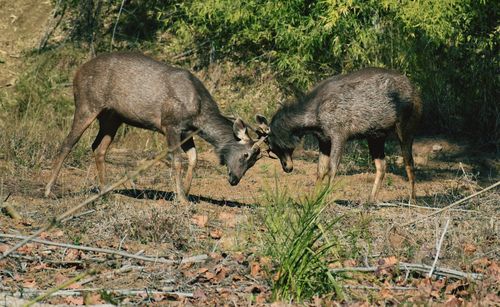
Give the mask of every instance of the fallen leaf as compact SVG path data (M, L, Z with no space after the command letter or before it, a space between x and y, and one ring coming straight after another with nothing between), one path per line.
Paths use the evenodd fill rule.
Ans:
M205 227L208 221L208 216L204 215L194 215L191 220L191 221L199 227L201 228Z
M83 297L83 301L85 305L94 305L103 304L106 302L100 297L102 296L98 293L85 293Z
M477 248L474 244L469 243L465 243L463 249L465 254L470 256L476 252Z
M255 299L256 303L259 304L264 304L266 302L267 298L267 294L263 292L259 294L258 294L256 298Z
M225 267L220 267L215 270L216 274L213 279L212 282L216 281L214 282L218 283L220 282L225 278L226 278L228 271Z
M378 261L379 266L381 266L388 267L393 266L399 262L395 256L391 256L389 257L383 258Z
M202 301L207 299L207 297L204 292L204 291L200 289L196 289L195 291L194 289L193 296L194 298L199 300L203 300Z
M218 229L217 229L210 231L210 237L214 239L220 239L222 236L222 231Z
M77 296L79 297L65 297L64 300L66 304L79 305L83 305L84 303L84 298L81 296Z
M80 258L80 251L79 251L75 249L71 249L69 250L68 250L64 258L64 261L74 261Z
M348 259L348 260L343 261L343 267L355 267L357 263L356 260L352 259Z
M226 226L231 228L236 226L237 222L235 215L235 214L228 212L221 212L219 215L219 220L221 220L224 224Z
M456 296L450 295L447 300L444 302L444 306L448 307L463 306L463 299L455 297Z
M245 260L245 255L241 252L235 252L232 256L232 258L240 264L244 262Z
M48 267L47 263L41 263L39 264L34 266L29 269L30 272L35 272L47 269L49 266Z
M28 288L36 288L37 283L36 283L35 279L31 278L29 279L25 279L23 282L23 287Z
M9 245L0 243L0 253L3 253L9 249Z
M54 283L57 285L59 285L63 283L67 280L69 279L60 272L58 272L54 277Z
M29 243L17 249L17 252L23 254L29 254L34 250L35 246L35 244Z
M256 276L260 275L261 269L261 267L259 263L254 261L250 263L251 271L251 276L254 277L258 277Z

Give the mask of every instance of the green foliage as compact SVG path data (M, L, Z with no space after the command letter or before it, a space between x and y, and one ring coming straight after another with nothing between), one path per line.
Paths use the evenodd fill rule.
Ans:
M221 59L230 60L245 65L254 62L267 63L279 79L282 87L300 95L318 81L334 74L351 71L366 66L381 66L397 69L409 75L421 89L425 104L423 130L427 132L445 132L478 137L483 141L500 146L500 112L496 103L499 85L498 71L499 63L498 42L500 29L498 23L499 2L491 0L429 0L425 1L375 0L303 0L281 1L259 0L227 0L151 1L137 0L127 1L118 19L122 0L102 1L97 0L85 1L61 0L71 10L69 27L74 38L87 37L84 41L96 44L98 50L109 50L115 48L136 48L142 45L172 57L176 54L187 54L189 60L196 60L195 67L202 67ZM116 25L115 45L110 47L111 36ZM86 31L89 35L75 35Z
M336 223L340 220L340 216L327 222L321 221L320 217L328 203L326 199L330 190L326 188L322 189L315 195L298 202L291 199L286 191L280 191L276 188L271 194L267 195L264 220L267 229L266 240L267 253L277 262L276 274L272 286L274 300L297 301L307 300L316 295L335 295L342 298L342 291L337 280L329 271L327 257L332 254L337 245L337 240L333 238L327 238L326 232Z

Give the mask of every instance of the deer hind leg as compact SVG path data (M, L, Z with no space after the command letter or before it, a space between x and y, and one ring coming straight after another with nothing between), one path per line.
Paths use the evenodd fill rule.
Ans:
M111 111L105 111L98 116L99 126L99 131L92 145L92 149L94 153L99 182L100 191L104 191L103 190L106 184L106 176L105 159L106 153L115 136L118 129L122 122L120 118L115 114Z
M331 150L330 148L329 175L329 184L331 184L336 175L338 167L338 166L340 162L344 147L346 141L343 139L333 139L332 137Z
M330 169L330 154L331 146L330 142L319 141L319 157L318 161L317 174L316 185L320 185L321 184L328 173Z
M188 167L184 181L184 190L187 196L189 193L192 181L194 168L196 167L197 161L197 153L194 142L192 137L191 137L181 145L183 151L187 154L188 158ZM181 133L181 140L184 141L188 136L186 133Z
M71 130L63 142L53 163L52 172L50 179L46 186L45 191L45 197L48 197L50 195L51 189L57 178L63 163L65 159L71 150L78 141L84 132L97 117L97 113L92 113L82 108L83 107L76 107L72 126Z
M379 138L368 138L368 142L369 150L371 157L374 162L376 169L376 174L375 179L369 199L369 203L377 200L379 190L384 178L386 170L386 166L384 149L385 137L381 137Z
M167 140L167 145L172 154L173 168L174 172L176 189L177 197L181 204L187 204L188 200L183 187L182 183L182 179L181 146L181 142L180 138L182 133L171 127L167 127L169 128L165 128Z
M415 180L414 167L414 163L412 153L413 135L402 127L398 125L396 128L397 135L400 142L401 149L406 171L410 185L411 191L411 201L416 202Z

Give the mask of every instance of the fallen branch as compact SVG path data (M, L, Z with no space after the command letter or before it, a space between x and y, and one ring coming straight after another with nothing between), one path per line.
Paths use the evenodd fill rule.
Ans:
M121 295L140 295L142 294L147 295L156 294L175 295L181 297L194 298L193 293L188 292L172 291L150 290L117 289L93 288L86 288L82 289L60 290L50 293L50 296L77 296L81 295L86 292L97 292L104 291L110 293ZM43 290L28 288L24 288L22 292L8 293L9 294L18 297L28 294L34 295L39 294L45 292ZM10 291L10 289L4 287L0 289L2 291ZM5 292L2 293L0 294L4 294Z
M470 278L477 280L481 280L483 277L483 275L478 273L469 273L451 269L444 268L440 268L436 267L433 271L432 275L445 277L457 279ZM421 264L417 264L402 262L396 265L400 271L413 271L426 274L430 271L431 267L427 265ZM334 273L353 272L374 272L378 271L381 267L346 267L342 268L331 269L330 272Z
M421 206L405 203L397 202L399 203L389 203L383 202L385 203L378 203L373 206L382 207L406 207L422 209L427 210L439 210L442 208L431 207L425 206ZM471 213L479 213L479 212L475 210L459 209L450 209L450 211L464 212Z
M88 278L79 282L77 285L80 286L91 282L101 277L105 278L106 279L111 277L116 274L129 272L133 270L138 270L144 268L141 266L136 266L126 265L120 268L104 274L95 275Z
M60 243L56 242L39 239L31 239L30 241L42 244L74 249L116 255L120 256L149 262L169 264L179 264L188 263L203 262L209 257L206 255L200 255L179 260L169 260L162 258L157 258L128 253L123 251L110 249L91 247L80 245L76 245L64 243ZM15 235L5 234L0 233L0 238L21 239L26 240L26 236Z
M432 274L437 263L441 249L442 244L449 225L450 219L448 218L445 225L439 241L437 247L436 254L432 265L430 270L429 271L428 276L429 278L432 277Z
M25 306L29 307L38 302L41 301L57 292L58 291L67 287L73 284L89 274L93 274L96 272L92 270L92 271L87 272L87 271L80 274L53 288L46 291L41 292L37 297L27 303Z
M416 290L419 288L415 287L404 287L400 286L384 287L369 286L357 285L344 285L341 287L351 289L374 290L375 290L379 291L384 289L388 290L397 291L405 291Z
M0 255L0 260L6 257L10 254L40 235L41 233L50 229L72 215L77 211L100 198L126 182L132 180L141 173L147 170L157 163L164 159L172 151L177 149L200 131L198 129L183 140L176 146L173 148L168 148L159 154L152 160L145 162L135 170L127 174L113 184L107 186L98 194L90 197L76 206L70 209L58 216L53 218L50 223L42 227L37 231L31 235L26 237L20 242Z
M425 216L414 220L410 222L401 225L399 226L404 227L412 225L418 223L427 219L432 216L436 215L451 208L464 202L479 195L484 193L500 185L500 181L499 181L494 184L484 189L464 198L449 205L443 208Z

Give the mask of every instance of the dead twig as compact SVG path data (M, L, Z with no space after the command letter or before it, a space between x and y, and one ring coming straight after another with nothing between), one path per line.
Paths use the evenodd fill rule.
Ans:
M449 225L450 219L448 218L445 225L439 241L437 245L437 248L435 257L432 265L430 270L429 271L428 275L429 279L431 277L437 263L441 249L442 244Z
M386 287L366 286L360 285L344 285L342 286L343 288L352 289L373 290L375 290L379 291L384 289L388 290L397 291L405 291L416 290L419 288L415 287L404 287L400 286Z
M77 296L81 295L86 292L95 292L106 291L107 293L111 293L121 295L133 295L154 294L175 295L180 297L193 298L193 293L188 292L172 291L150 290L117 289L93 288L85 288L83 289L61 290L50 293L50 296ZM42 290L29 288L25 288L22 293L20 292L16 292L11 295L19 297L22 295L31 294L39 294L45 292ZM3 287L0 291L10 291L10 289Z
M137 266L125 265L125 266L107 273L102 276L100 275L95 275L88 278L79 282L77 285L80 286L91 282L101 277L105 278L106 279L111 277L116 274L125 273L129 272L133 270L138 270L144 268L143 266Z
M470 278L476 280L481 280L483 277L483 275L478 273L472 273L464 272L452 269L435 267L433 271L433 275L440 276L457 279ZM398 269L402 271L413 271L426 274L430 271L431 267L427 265L421 264L405 263L407 262L400 262L397 266ZM347 267L343 268L332 269L329 271L333 273L354 272L374 272L378 271L381 267Z
M493 189L498 186L500 185L500 181L499 181L494 184L484 189L464 198L449 205L443 208L425 216L414 220L410 222L400 225L400 227L404 227L416 224L442 212L447 210L468 200L486 192Z
M45 292L43 292L38 296L34 299L30 301L25 305L26 307L31 306L36 303L52 295L58 291L71 285L86 276L90 274L94 274L96 272L93 270L89 271L87 271L82 273L55 287Z
M65 219L61 221L63 223L70 220L75 219L82 216L90 214L95 212L97 210L92 209L87 211L86 211L79 214L76 214Z
M61 243L39 239L32 239L29 241L42 244L74 249L116 255L124 257L150 262L169 264L193 263L196 262L203 262L209 257L206 255L200 255L179 260L169 260L162 258L158 258L138 255L136 254L131 254L123 251L110 249L91 247L86 246ZM0 233L0 238L20 239L25 240L29 237L17 235L4 234Z
M198 129L183 140L174 148L168 148L158 155L152 160L145 162L134 171L130 172L114 183L106 187L96 195L90 197L76 206L70 209L58 216L53 218L50 223L42 227L37 231L6 251L0 256L0 260L4 258L38 236L43 232L48 230L60 223L65 219L73 215L77 211L100 198L126 182L131 180L165 158L172 151L177 149L200 131Z
M116 21L113 29L111 41L110 46L110 50L114 49L113 48L113 46L115 35L115 34L120 17L121 14L124 6L125 0L122 0L122 2L117 16L117 20Z
M415 208L427 210L440 210L441 208L413 205L414 204L404 203L399 202L397 203L379 203L374 205L374 206L381 207L401 207L399 206L406 207ZM458 209L450 209L450 211L454 211L472 213L480 213L476 210Z

